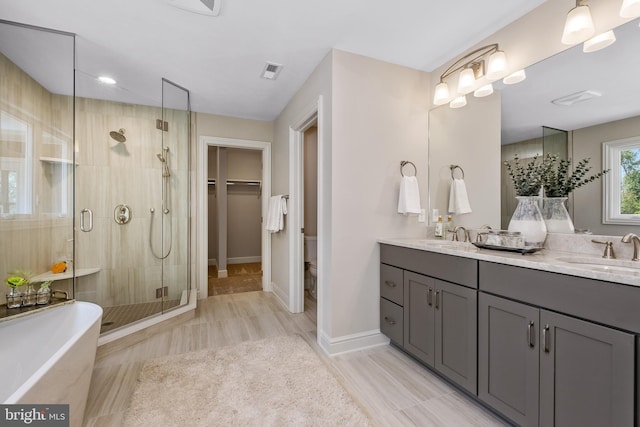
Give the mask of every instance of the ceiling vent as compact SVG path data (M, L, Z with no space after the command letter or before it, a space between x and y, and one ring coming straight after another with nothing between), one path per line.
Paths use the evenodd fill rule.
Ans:
M278 76L283 66L280 64L273 63L267 62L262 72L261 77L266 79L275 80Z
M551 102L556 105L563 106L570 106L574 104L590 100L591 99L602 96L602 94L598 92L590 90L586 90L552 100Z
M173 6L187 11L199 14L211 16L217 16L220 14L221 4L221 0L168 0L168 3Z

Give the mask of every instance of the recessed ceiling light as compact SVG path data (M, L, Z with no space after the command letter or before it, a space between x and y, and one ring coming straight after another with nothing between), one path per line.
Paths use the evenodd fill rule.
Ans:
M262 72L261 77L266 79L275 80L278 76L283 66L280 64L273 63L267 62Z
M102 83L110 85L114 85L116 84L116 80L110 77L106 76L100 76L99 75L98 80Z
M551 102L556 105L565 106L570 106L577 103L582 102L598 97L602 96L602 94L598 92L590 90L587 90L575 93L552 100Z

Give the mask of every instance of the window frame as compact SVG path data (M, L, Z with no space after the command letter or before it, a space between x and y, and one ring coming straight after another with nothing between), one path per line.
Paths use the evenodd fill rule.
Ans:
M624 214L620 213L622 180L620 171L621 157L621 152L633 149L640 149L640 136L604 142L602 144L603 170L610 170L603 178L603 224L632 225L640 225L640 214Z

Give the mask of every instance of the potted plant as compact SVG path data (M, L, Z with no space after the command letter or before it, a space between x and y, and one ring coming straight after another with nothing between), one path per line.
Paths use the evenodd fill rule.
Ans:
M15 271L17 272L12 272L10 276L4 281L10 289L6 296L7 308L18 308L22 306L22 293L20 290L21 287L27 284L29 280L29 276L25 272L19 271Z
M543 182L542 180L549 165L543 161L538 160L539 155L535 155L531 161L524 165L521 164L518 155L515 155L513 162L503 162L513 183L518 204L509 223L508 230L514 232L519 232L523 235L525 242L525 246L538 247L542 247L546 238L547 229L540 210L538 204L539 197Z
M591 175L588 175L592 168L589 164L591 158L586 158L579 161L576 165L573 171L570 172L571 160L560 159L557 154L548 154L544 160L545 166L542 177L542 185L544 189L544 196L542 213L549 232L568 233L574 233L574 227L565 205L567 199L570 193L576 189L594 181L610 171L604 170Z

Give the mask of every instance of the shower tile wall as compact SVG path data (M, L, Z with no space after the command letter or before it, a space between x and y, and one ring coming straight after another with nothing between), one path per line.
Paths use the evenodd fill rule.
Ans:
M161 152L163 132L155 128L155 121L163 116L160 108L80 98L76 100L76 132L78 168L76 177L77 211L87 207L93 210L93 231L88 233L78 232L76 263L77 267L100 267L100 273L79 279L76 298L110 306L156 301L156 289L161 287L164 272L164 285L169 287L169 299L179 299L182 291L186 286L186 246L188 207L186 198L188 174L186 130L188 125L185 119L164 118L170 123L169 132L164 133L164 144L170 146L171 186L172 251L163 263L152 255L149 245L149 235L151 223L151 208L155 209L153 228L153 244L156 254L161 255L162 203L162 164L155 155ZM131 210L131 221L123 226L114 222L114 208L120 204L127 204ZM125 128L126 143L118 143L109 137L109 131ZM181 141L171 135L186 135ZM168 233L170 228L166 223L163 230Z
M0 110L5 119L17 120L29 128L29 138L27 144L14 142L16 137L11 131L0 125L0 146L0 162L20 162L25 167L32 166L31 183L31 192L25 190L22 195L32 200L30 212L17 215L1 214L0 219L0 278L3 282L10 272L19 269L37 274L46 272L54 262L64 259L69 251L72 235L71 196L63 201L62 196L71 190L71 165L40 160L44 157L54 158L71 157L72 113L72 100L68 97L53 95L0 53ZM0 285L0 304L4 303L8 286ZM70 280L55 284L58 289L70 290Z

